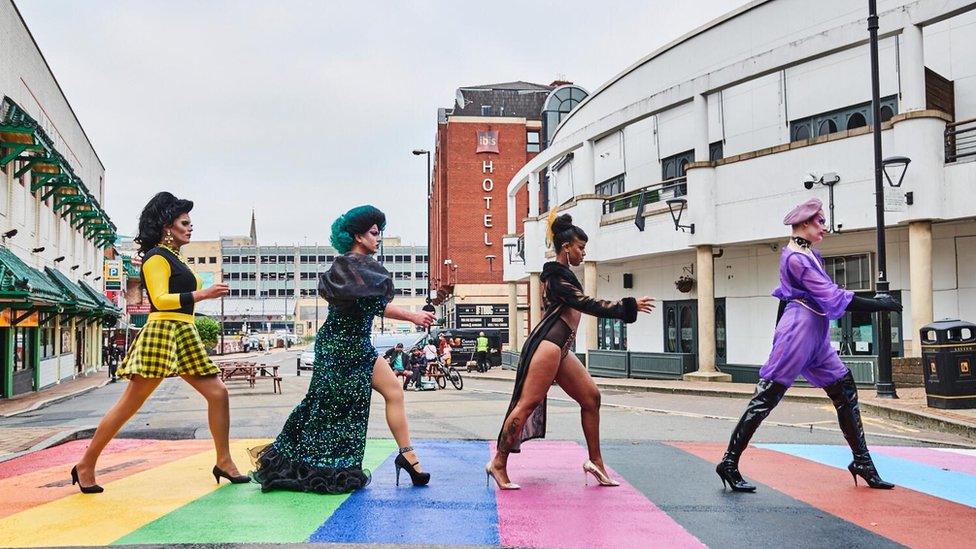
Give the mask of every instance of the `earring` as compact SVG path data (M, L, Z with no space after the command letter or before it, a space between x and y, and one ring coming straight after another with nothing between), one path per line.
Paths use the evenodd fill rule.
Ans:
M164 243L169 246L172 246L173 242L173 237L171 232L167 230L164 239Z

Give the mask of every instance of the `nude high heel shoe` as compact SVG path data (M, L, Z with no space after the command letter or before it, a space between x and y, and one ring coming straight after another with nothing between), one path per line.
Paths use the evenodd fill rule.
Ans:
M520 489L520 485L511 482L507 483L501 483L495 475L495 471L490 460L485 466L486 478L486 487L488 484L488 477L491 477L495 482L499 489L504 490L516 490Z
M585 483L588 485L588 474L592 474L598 482L600 486L611 487L615 487L620 485L619 483L600 470L592 461L587 460L583 465Z

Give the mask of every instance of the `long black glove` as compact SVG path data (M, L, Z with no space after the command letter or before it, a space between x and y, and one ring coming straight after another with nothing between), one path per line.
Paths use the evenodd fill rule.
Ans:
M846 308L846 311L853 312L875 312L883 310L900 313L902 312L902 305L890 296L885 296L879 299L868 298L855 295L852 300Z

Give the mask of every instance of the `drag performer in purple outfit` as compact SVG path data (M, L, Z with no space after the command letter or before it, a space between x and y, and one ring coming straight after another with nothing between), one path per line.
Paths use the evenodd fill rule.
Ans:
M873 488L891 489L894 485L881 479L873 464L866 443L858 405L857 389L852 375L830 344L829 330L830 320L841 318L846 311L876 312L883 310L901 312L902 306L889 296L879 299L863 298L834 284L825 272L820 254L811 248L811 244L820 242L826 233L821 201L813 198L789 211L783 222L793 228L791 241L783 249L780 261L780 286L771 294L782 301L769 359L760 370L760 377L755 394L733 432L726 452L715 472L735 491L755 491L756 487L744 481L738 469L738 461L755 431L778 403L797 377L801 375L813 385L824 389L833 402L841 429L852 451L854 459L848 467L856 485L859 475Z

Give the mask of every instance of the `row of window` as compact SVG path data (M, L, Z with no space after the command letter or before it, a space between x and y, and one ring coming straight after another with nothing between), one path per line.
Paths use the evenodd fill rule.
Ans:
M255 280L257 273L253 272L223 272L223 280Z
M203 264L207 263L212 264L216 264L217 260L216 256L204 257L187 257L186 259L188 263L193 264Z
M798 141L817 137L837 132L855 129L873 124L873 110L870 102L867 102L792 121L790 125L791 135L791 141ZM897 112L897 97L893 95L881 99L880 115L882 123L890 120Z
M396 254L377 256L377 260L383 262L409 263L413 261L420 263L429 261L429 255L401 255ZM257 262L257 255L224 255L222 263L231 264L252 264ZM332 263L335 259L336 255L299 255L300 263ZM283 263L294 263L294 255L264 255L259 257L262 263L278 264ZM205 258L201 257L195 262L204 263L204 259L209 263L216 263L216 257ZM194 263L194 258L190 257L187 261Z

